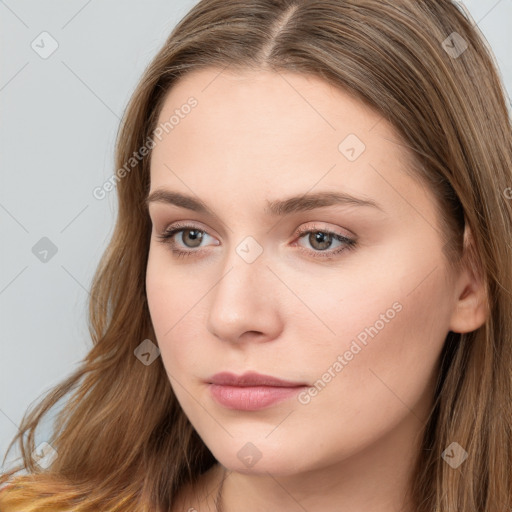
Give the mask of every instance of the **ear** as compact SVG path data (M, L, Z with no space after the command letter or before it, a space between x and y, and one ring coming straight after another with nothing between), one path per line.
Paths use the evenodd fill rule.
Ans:
M466 333L474 331L483 325L488 317L489 313L489 306L485 281L482 275L484 275L480 260L476 252L474 241L469 225L466 223L464 234L464 251L462 268L455 281L455 297L456 303L450 321L450 330L457 333Z

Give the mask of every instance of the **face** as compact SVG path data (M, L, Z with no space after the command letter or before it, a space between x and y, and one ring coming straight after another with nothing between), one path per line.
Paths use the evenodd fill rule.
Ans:
M235 74L209 69L190 73L169 92L160 116L158 133L152 155L150 195L159 190L191 197L191 202L163 193L148 205L153 226L147 269L147 297L158 346L171 385L187 417L216 458L231 470L291 474L341 462L400 433L402 439L422 426L430 406L438 358L448 331L455 300L450 274L442 250L441 230L430 191L408 171L410 157L390 124L367 106L319 79L293 73L249 72ZM218 372L258 372L303 386L231 388L209 384Z

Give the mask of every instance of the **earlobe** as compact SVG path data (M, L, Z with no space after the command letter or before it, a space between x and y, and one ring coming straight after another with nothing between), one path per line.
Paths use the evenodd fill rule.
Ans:
M487 289L481 262L477 254L472 234L468 224L466 224L464 235L464 246L463 267L456 281L456 301L450 323L450 330L457 333L466 333L474 331L481 327L486 321L489 315L489 305L487 293Z

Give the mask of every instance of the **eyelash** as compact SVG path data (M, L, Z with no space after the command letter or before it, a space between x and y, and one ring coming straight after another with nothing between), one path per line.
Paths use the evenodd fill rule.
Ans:
M356 240L348 238L338 233L313 226L313 228L305 229L299 229L295 234L299 239L308 234L319 232L328 235L332 235L334 239L345 245L334 250L327 251L310 250L299 246L299 251L304 251L310 254L315 258L324 259L332 259L338 254L347 250L353 250L356 246ZM206 231L200 229L196 226L185 224L176 224L171 228L167 229L163 234L156 236L160 243L171 245L171 251L177 258L186 257L202 252L202 250L186 250L176 249L176 243L171 239L175 234L187 230L195 230L207 235Z

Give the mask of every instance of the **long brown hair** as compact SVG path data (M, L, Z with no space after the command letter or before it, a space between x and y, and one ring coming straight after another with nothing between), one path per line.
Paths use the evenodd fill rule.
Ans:
M160 358L147 367L134 356L134 350L145 339L155 340L145 293L145 273L152 225L143 201L148 193L150 155L125 165L151 139L166 93L185 73L205 67L289 71L313 75L346 90L381 113L398 130L404 145L416 155L414 171L428 183L438 198L449 253L458 263L468 247L462 244L465 226L472 232L472 262L484 278L491 314L481 329L465 334L448 333L441 358L434 401L411 484L417 512L501 512L512 508L512 129L504 90L493 55L469 14L459 4L446 0L201 0L176 27L144 73L130 101L119 130L116 152L117 183L118 213L113 236L99 264L90 290L89 321L93 347L76 372L46 395L35 409L26 414L9 450L17 439L23 456L22 465L4 474L0 481L11 483L0 494L0 511L123 511L168 512L182 486L217 462L186 417L174 395ZM59 412L50 443L59 455L46 471L38 467L32 458L36 427L50 410L65 398L65 407ZM453 441L469 452L463 466L454 470L441 456Z

